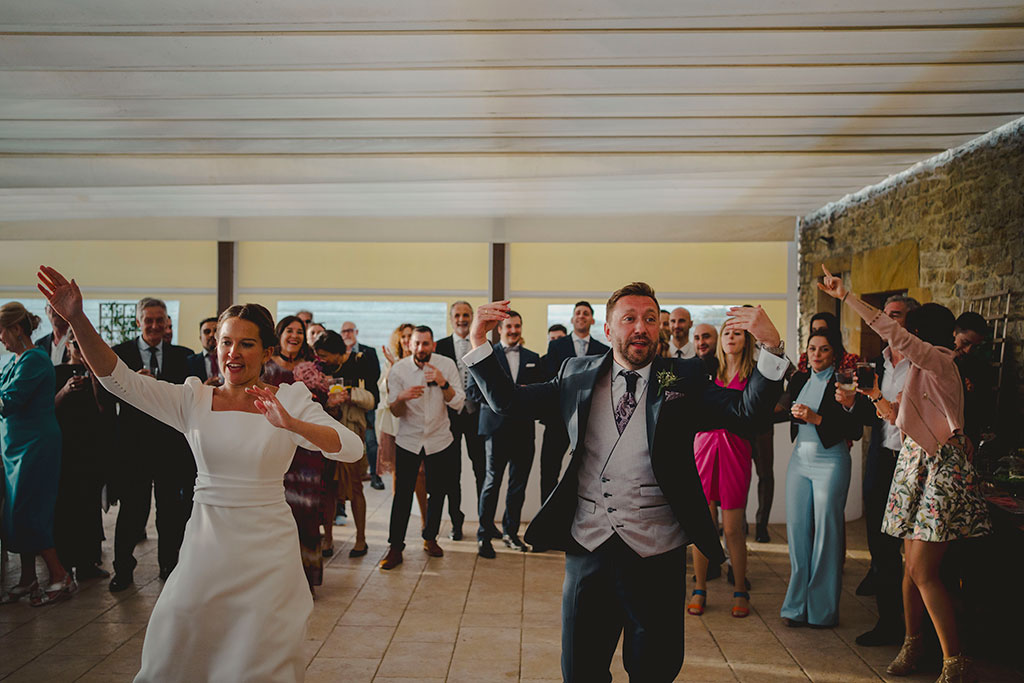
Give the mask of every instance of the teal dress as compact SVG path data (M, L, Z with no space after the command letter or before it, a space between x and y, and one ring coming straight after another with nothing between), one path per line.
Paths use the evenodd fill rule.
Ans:
M4 484L0 530L7 551L18 553L36 553L54 546L53 534L54 512L58 489L62 443L60 430L55 413L55 372L49 356L40 348L33 348L9 360L0 373L0 452L3 464Z

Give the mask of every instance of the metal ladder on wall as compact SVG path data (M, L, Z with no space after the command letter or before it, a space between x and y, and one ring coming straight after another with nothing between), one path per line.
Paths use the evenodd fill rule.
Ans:
M990 326L992 331L992 345L994 358L991 365L996 369L995 397L995 404L997 413L1002 393L1001 389L1003 382L1007 349L1007 327L1009 318L1011 293L1007 290L996 293L982 296L972 297L961 300L960 314L970 311L980 314Z

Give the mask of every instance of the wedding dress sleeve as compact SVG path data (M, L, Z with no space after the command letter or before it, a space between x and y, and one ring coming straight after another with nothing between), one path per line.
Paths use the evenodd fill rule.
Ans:
M139 374L130 370L123 360L119 359L110 376L97 377L102 386L117 398L179 431L184 433L188 427L187 422L202 384L197 377L189 377L183 386Z
M308 388L301 381L290 384L283 384L279 390L278 398L291 415L297 419L332 428L338 433L341 443L341 451L333 452L320 451L326 458L346 462L356 462L362 457L364 450L363 443L359 436L338 422L327 413L321 405L314 400ZM290 432L293 443L297 446L310 450L317 451L321 449L294 432ZM284 397L281 392L288 392Z

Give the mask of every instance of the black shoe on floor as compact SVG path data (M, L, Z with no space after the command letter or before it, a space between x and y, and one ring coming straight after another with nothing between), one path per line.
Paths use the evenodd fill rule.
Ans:
M872 596L877 594L875 573L869 569L868 573L860 583L856 589L856 595L861 596Z
M880 646L899 645L903 643L904 639L904 633L902 629L898 628L886 628L881 625L876 625L873 629L857 636L855 640L857 645L868 647Z
M493 559L496 557L496 553L493 547L491 540L488 538L484 538L478 541L478 556L488 559Z
M489 539L495 540L499 540L503 538L503 533L497 529L498 528L493 526L485 531Z
M97 565L84 565L76 568L76 579L83 580L102 578L110 578L110 573Z
M374 474L375 475L371 475L370 483L370 487L376 490L384 490L385 488L384 482L382 480L378 475Z
M503 541L506 546L513 549L516 549L522 552L527 552L528 548L518 536L513 534L507 534L503 536Z
M755 541L759 543L769 543L771 539L766 525L764 526L758 525L756 529L755 536Z
M735 579L732 565L728 565L727 579L729 583L735 585ZM745 591L751 591L751 583L749 578L745 578Z
M133 583L133 576L130 574L115 574L111 580L108 587L110 592L114 593L123 591L130 587Z
M463 534L462 525L457 526L453 526L452 530L449 535L450 539L454 541L459 541L463 540L464 536Z

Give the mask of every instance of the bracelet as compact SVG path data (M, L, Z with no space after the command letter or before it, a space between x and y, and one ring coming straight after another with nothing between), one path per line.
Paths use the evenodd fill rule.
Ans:
M876 404L880 401L885 397L881 394L876 398L874 398L868 397L870 401L874 404Z

